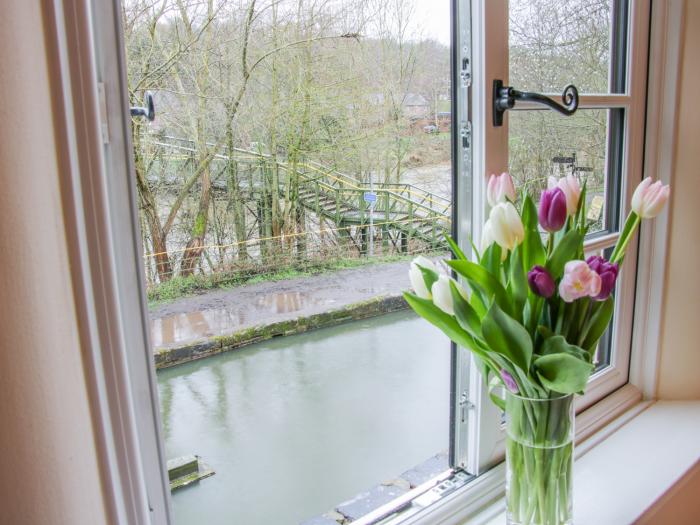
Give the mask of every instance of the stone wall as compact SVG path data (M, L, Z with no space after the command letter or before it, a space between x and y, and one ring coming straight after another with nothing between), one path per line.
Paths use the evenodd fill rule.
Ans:
M400 294L395 296L379 297L365 301L348 305L341 308L321 313L249 328L223 335L206 338L178 346L172 346L155 349L155 364L157 369L165 368L190 361L233 350L243 346L262 341L278 336L291 335L304 332L308 330L331 326L350 321L365 319L383 314L406 309L408 305Z

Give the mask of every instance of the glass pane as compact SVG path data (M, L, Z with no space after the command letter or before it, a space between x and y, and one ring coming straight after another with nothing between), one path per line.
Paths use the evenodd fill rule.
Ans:
M400 293L409 288L408 263L418 253L438 260L448 255L441 231L450 229L452 213L450 43L450 0L381 1L225 0L122 0L131 104L141 106L145 89L155 96L156 121L133 120L133 140L152 335L168 459L198 455L216 474L172 493L175 523L293 524L329 513L340 521L355 519L448 468L450 400L450 343L439 331L409 311Z
M617 307L614 312L610 323L607 329L599 341L594 358L595 369L594 372L597 372L609 366L612 362L612 357L613 347L612 343L613 333L616 321L616 317ZM603 257L608 260L612 254L614 246L600 250L585 253L586 258L592 255L598 255ZM613 293L618 293L615 289Z
M547 181L550 176L559 177L566 175L574 175L582 185L586 183L587 193L588 216L590 223L590 234L617 228L617 204L619 197L615 190L619 176L618 161L620 140L611 141L611 126L617 128L618 110L580 110L572 117L564 117L552 111L509 111L509 168L517 186L528 190L537 203L541 191L547 187ZM614 149L610 152L609 144L613 144Z
M561 93L566 85L573 84L578 88L580 93L617 93L624 89L620 69L624 64L624 48L616 42L624 41L624 35L619 35L625 24L611 23L620 19L624 2L609 0L577 0L566 2L555 0L510 0L509 46L510 58L509 84L521 90L545 93Z

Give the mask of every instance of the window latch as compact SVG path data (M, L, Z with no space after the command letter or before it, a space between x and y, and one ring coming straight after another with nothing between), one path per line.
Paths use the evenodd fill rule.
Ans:
M144 97L144 107L135 106L130 108L130 115L133 117L145 117L151 123L155 118L155 112L153 95L148 91L146 91Z
M517 100L533 102L544 105L566 116L570 116L574 114L578 108L579 98L577 88L573 85L567 85L562 94L563 106L548 97L538 93L520 91L508 86L503 86L503 81L496 78L493 82L493 126L498 127L502 125L503 121L503 114L509 109L514 109Z

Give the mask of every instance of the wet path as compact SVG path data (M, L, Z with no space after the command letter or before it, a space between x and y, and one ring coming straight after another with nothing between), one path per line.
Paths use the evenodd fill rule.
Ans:
M180 344L206 337L224 334L262 324L268 324L320 313L381 296L394 296L409 288L407 273L409 261L372 265L286 280L245 285L230 289L218 290L196 296L183 298L151 309L151 331L153 347L157 348Z

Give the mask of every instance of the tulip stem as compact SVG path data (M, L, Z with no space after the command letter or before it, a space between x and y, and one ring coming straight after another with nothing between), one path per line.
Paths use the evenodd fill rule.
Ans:
M623 259L628 245L641 221L641 217L634 212L631 212L627 219L621 235L610 259L610 262L614 263L618 263L621 265Z

